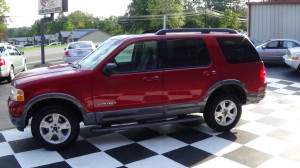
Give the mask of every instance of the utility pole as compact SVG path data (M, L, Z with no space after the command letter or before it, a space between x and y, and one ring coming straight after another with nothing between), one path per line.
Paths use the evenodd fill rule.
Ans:
M164 15L163 18L163 29L166 29L166 15Z
M205 0L205 28L207 28L208 27L207 22L207 0Z
M41 19L41 25L40 29L41 33L41 64L45 64L45 52L44 47L45 41L44 30L45 32L44 28L44 24L47 22L53 21L54 19L54 12L53 14L52 12L50 17L45 17Z

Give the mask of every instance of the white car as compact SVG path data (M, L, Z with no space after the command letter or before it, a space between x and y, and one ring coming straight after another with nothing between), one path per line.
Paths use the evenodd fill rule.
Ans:
M27 69L26 63L26 59L24 55L24 52L20 52L15 46L7 44L1 44L0 42L0 78L3 79L7 79L8 82L11 82L16 74L22 71L26 71Z
M67 48L65 48L64 61L68 63L73 63L73 62L82 58L87 55L91 52L96 49L96 47L93 43L92 41L78 41L76 42L72 42L68 44Z
M289 48L286 55L283 56L284 59L286 64L292 68L296 70L296 72L300 74L300 65L299 67L300 61L300 47L297 47L293 48Z
M50 43L48 46L61 45L63 43L59 42L52 42L54 43Z

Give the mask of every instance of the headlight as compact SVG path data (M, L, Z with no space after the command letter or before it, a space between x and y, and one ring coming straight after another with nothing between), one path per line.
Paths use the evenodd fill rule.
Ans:
M20 102L24 101L24 94L23 90L19 89L14 88L16 87L11 86L10 98L14 101L16 101Z

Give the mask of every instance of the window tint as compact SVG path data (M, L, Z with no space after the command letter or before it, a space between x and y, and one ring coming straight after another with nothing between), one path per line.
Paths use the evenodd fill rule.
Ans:
M92 46L90 42L73 42L75 43L71 43L68 48L69 49L85 48L92 48Z
M12 46L10 50L9 48L9 53L11 56L16 55L14 56L19 55L20 55L19 51L15 48L13 47Z
M116 73L137 72L146 71L156 70L159 68L158 63L159 61L157 51L157 42L155 41L147 41L145 42L140 42L132 44L123 49L111 62L113 63L113 62L118 66L115 70Z
M268 43L266 47L269 48L277 48L281 45L279 45L279 41L275 41Z
M192 39L168 39L167 42L167 57L166 62L165 64L166 68L178 68L189 67L202 66L206 66L210 64L210 58L203 40L198 38L194 38Z
M284 41L283 44L283 48L288 48L297 47L300 45L292 41Z
M234 38L217 38L218 43L222 50L226 60L227 60L227 62L231 64L242 63L253 62L257 62L261 61L261 60L257 52L251 43L245 38L240 37L236 37Z

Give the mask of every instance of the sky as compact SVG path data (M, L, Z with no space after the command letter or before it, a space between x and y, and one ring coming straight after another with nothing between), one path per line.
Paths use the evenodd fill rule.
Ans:
M79 10L83 12L89 13L94 15L94 17L102 17L117 16L121 16L125 14L128 5L130 4L131 0L68 0L68 11L66 14ZM8 21L8 28L24 27L22 26L30 27L35 21L44 16L38 14L38 0L6 0L6 2L10 8L10 12L6 14L9 16L11 21ZM54 14L55 18L59 14Z

